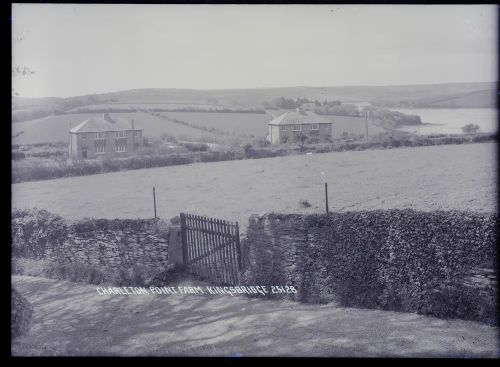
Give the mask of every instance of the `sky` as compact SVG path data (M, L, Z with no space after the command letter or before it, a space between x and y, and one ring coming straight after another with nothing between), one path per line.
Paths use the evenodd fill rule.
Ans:
M13 66L28 67L36 73L30 75L13 77L13 87L21 97L63 97L144 88L227 89L302 86L392 85L497 81L497 7L493 5L186 5L79 4L12 4L12 50Z

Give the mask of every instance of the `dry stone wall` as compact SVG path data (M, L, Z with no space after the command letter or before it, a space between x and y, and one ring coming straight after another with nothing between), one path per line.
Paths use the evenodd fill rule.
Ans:
M34 209L30 210L14 210L12 218L12 257L19 257L48 260L60 263L77 263L112 270L116 270L138 266L145 268L159 269L166 269L170 264L170 257L174 258L180 247L179 225L159 219L116 219L112 220L102 219L87 219L71 222L44 210Z
M146 230L137 232L128 230L103 230L83 234L69 233L66 239L62 240L59 245L46 247L46 258L50 260L62 262L76 262L99 267L104 267L114 270L121 268L127 268L134 265L138 265L151 268L163 268L167 266L168 260L168 240L152 233Z
M496 283L492 276L496 270L496 241L498 230L497 213L483 213L448 211L425 212L393 209L316 215L283 214L273 213L250 217L246 238L242 241L244 272L243 277L245 284L262 285L292 285L298 289L297 294L275 295L281 298L289 298L302 302L323 303L335 300L346 306L385 309L475 320L492 324L496 323ZM479 284L470 284L470 274L479 268L490 277Z

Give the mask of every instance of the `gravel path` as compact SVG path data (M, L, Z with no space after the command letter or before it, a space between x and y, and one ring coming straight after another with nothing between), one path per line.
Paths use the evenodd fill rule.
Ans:
M23 276L14 276L11 283L33 304L35 312L31 334L13 342L13 355L143 355L276 356L347 356L352 357L393 356L418 357L430 356L463 357L498 357L498 329L478 323L459 320L445 320L414 314L338 307L334 305L310 305L225 295L142 295L104 296L96 294L96 286L76 284L70 282Z

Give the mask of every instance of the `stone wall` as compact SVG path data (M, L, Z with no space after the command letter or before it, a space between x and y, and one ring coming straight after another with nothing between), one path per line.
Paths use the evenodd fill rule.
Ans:
M12 224L12 256L36 259L42 259L60 263L78 263L108 270L126 269L135 266L153 269L167 269L174 265L182 262L180 236L180 228L177 217L167 221L160 219L116 219L112 220L102 219L84 219L71 222L43 210L34 209L30 210L14 210Z
M55 246L48 246L46 250L46 259L61 262L77 262L98 267L105 267L112 270L138 265L151 268L165 268L169 262L168 251L168 239L155 234L150 230L137 231L113 229L115 230L100 230L87 233L75 233L69 232L67 238Z
M244 272L243 277L245 284L262 285L292 285L298 289L297 294L275 295L280 298L290 298L301 302L322 303L334 300L345 306L384 309L469 319L489 323L496 323L496 279L490 279L496 268L497 215L493 213L481 213L446 211L424 212L394 209L359 212L334 213L318 215L278 214L274 213L251 217L246 235L242 242ZM488 281L472 284L469 280L471 273L478 269L490 269Z

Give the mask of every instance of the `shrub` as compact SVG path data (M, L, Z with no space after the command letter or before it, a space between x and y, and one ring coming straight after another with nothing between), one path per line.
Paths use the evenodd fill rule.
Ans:
M51 264L50 260L41 259L35 260L35 259L19 257L12 257L12 274L18 275L22 275L38 277L48 277L48 272L47 270Z
M151 268L138 265L134 265L130 267L123 267L115 271L78 262L60 262L45 260L38 260L26 258L13 258L13 274L20 275L35 276L61 280L65 280L77 283L81 283L99 285L105 284L117 286L147 286L152 285L152 281L160 274L164 272L164 269Z
M14 209L12 215L11 223L12 249L13 256L20 256L38 259L43 257L48 243L60 243L67 235L67 224L63 218L43 210L40 210L36 209L24 210Z
M25 335L29 332L33 312L33 308L29 302L12 286L11 295L11 338L13 339Z
M26 154L24 152L16 150L14 150L13 149L11 158L15 160L18 159L22 159L26 158Z
M254 154L255 154L255 150L253 148L252 144L248 143L244 145L243 148L245 155L246 158L253 158Z
M308 208L312 206L309 202L308 200L300 200L299 202L300 206L305 207L303 208Z
M181 144L189 150L189 151L196 152L201 151L199 152L204 152L209 150L209 146L207 144L203 143L188 143L186 142Z
M477 124L473 124L471 123L465 125L461 128L464 133L469 134L473 134L479 132L480 128Z

